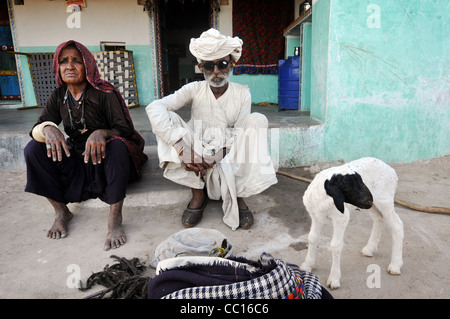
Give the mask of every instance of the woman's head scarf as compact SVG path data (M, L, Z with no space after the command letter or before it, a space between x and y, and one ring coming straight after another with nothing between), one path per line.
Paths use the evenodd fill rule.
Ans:
M128 108L120 92L110 83L102 79L101 78L95 59L91 52L82 44L72 40L59 44L55 52L53 60L53 69L57 82L59 86L66 86L61 77L59 70L59 58L61 51L69 45L73 45L78 49L82 56L86 73L86 79L92 87L100 91L110 93L114 92L119 100L129 125L132 130L132 133L128 139L116 136L111 139L119 139L123 141L129 150L135 165L136 170L139 176L142 165L146 162L148 158L144 152L144 148L145 142L141 135L135 130Z

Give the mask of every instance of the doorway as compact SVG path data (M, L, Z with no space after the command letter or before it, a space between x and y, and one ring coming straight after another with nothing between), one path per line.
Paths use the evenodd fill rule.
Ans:
M190 53L189 48L190 39L199 37L201 33L210 28L210 22L211 6L209 0L159 0L157 13L159 14L159 21L160 43L158 43L158 53L160 56L159 75L162 80L160 91L161 97L171 94L187 83L203 79L203 74L196 72L197 59Z
M7 1L5 0L0 0L0 102L2 106L10 106L15 107L20 106L21 99L15 56L13 52L14 50L9 17Z

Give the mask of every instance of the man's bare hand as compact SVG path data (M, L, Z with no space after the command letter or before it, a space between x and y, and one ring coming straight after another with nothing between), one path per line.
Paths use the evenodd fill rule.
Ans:
M188 171L193 171L196 175L197 176L201 175L202 177L206 176L206 169L207 169L203 164L203 160L201 156L189 147L185 146L184 148L183 146L183 150L179 155L181 160L185 165L185 169Z
M200 175L205 178L207 169L213 168L217 162L223 158L223 152L220 152L214 156L206 155L201 156L192 149L185 143L182 141L175 145L175 149L176 149L181 160L185 165L185 171L192 171L198 176Z

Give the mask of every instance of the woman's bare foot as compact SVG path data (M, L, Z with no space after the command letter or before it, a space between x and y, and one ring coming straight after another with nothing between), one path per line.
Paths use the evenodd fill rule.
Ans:
M105 243L104 248L105 251L118 248L126 242L126 237L123 231L122 226L122 212L123 200L119 202L110 206L110 213L108 219L108 232Z
M118 227L113 227L113 229L109 231L108 232L105 243L104 248L105 251L118 248L126 242L126 237L123 231L121 226L116 226Z
M65 238L68 233L68 225L69 221L73 218L73 214L72 214L64 203L61 203L48 199L54 208L56 213L55 220L50 230L48 231L47 236L48 238L55 239Z

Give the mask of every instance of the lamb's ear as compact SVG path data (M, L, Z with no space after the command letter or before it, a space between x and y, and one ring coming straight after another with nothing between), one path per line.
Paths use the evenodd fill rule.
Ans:
M337 209L342 213L344 213L344 202L345 198L340 188L334 183L330 182L330 180L326 180L324 184L324 187L328 195L333 198L334 203Z

